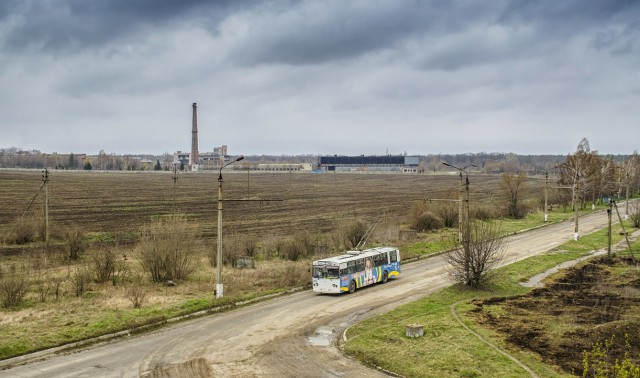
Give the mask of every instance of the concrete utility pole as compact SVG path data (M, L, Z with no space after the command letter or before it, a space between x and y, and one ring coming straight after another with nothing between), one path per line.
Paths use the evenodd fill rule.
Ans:
M545 179L544 198L544 222L546 223L548 220L548 172L549 171L545 172Z
M579 176L576 171L576 177L574 191L574 199L575 217L574 238L575 242L579 240L578 221L579 217L578 208L578 204L577 197L579 181Z
M173 178L173 211L175 214L176 210L176 186L178 178L178 173L177 164L175 163L172 165L174 166L172 180Z
M48 190L48 186L47 184L49 180L48 175L49 173L47 168L46 167L43 173L43 183L45 191L45 242L48 243L49 241L49 221L48 217L49 209Z
M625 201L626 199L625 206L625 220L628 220L629 218L629 173L628 171L626 174L626 196Z
M470 275L470 245L470 201L469 180L468 173L466 169L472 167L477 167L473 165L466 166L462 168L443 162L443 165L448 166L457 170L461 172L460 175L460 181L462 178L462 172L464 172L466 177L465 184L465 198L464 202L466 217L465 221L466 231L463 235L463 244L465 259L465 283L466 285Z
M611 198L609 201L609 208L607 209L608 223L608 246L607 253L608 251L608 256L611 256L612 250L611 246L612 244L612 219L613 201Z
M463 213L462 186L463 182L462 177L462 172L460 172L459 175L458 199L459 200L458 205L458 242L461 243L463 242L463 233L462 229L463 225Z
M223 191L222 186L223 182L221 173L223 168L231 164L244 159L244 156L240 156L226 164L222 165L219 170L218 185L218 206L217 243L216 266L216 298L223 298L222 268L222 221L223 199Z

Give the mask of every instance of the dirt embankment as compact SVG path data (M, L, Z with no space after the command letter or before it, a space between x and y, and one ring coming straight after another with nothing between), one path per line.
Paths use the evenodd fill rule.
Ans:
M590 351L596 342L604 342L614 336L615 344L608 350L611 360L624 358L625 349L631 351L633 363L640 364L640 356L632 351L640 351L640 323L637 318L640 313L640 270L630 258L602 256L570 269L543 288L537 288L527 295L508 298L496 298L475 301L476 309L470 313L480 323L501 333L508 342L519 348L532 351L540 355L546 363L558 366L567 373L582 374L583 351ZM625 348L625 339L630 343Z

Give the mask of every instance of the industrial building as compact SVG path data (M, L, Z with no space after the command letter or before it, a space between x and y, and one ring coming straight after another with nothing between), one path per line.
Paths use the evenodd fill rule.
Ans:
M375 156L367 156L363 155L357 156L344 156L335 155L331 156L320 156L318 159L318 168L323 171L354 172L360 171L365 172L384 172L421 173L421 169L419 166L420 157L416 156L393 155Z
M198 146L198 133L197 110L197 103L192 103L192 140L191 153L178 151L174 154L173 163L177 165L181 165L188 168L189 171L208 170L218 169L225 163L227 156L227 146L214 147L213 152L208 152L200 153Z

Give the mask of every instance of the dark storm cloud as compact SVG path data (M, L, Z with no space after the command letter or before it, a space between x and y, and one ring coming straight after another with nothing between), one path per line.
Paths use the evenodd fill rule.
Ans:
M640 108L640 84L636 70L640 63L640 1L579 0L547 1L405 0L339 0L207 1L187 0L0 0L0 123L4 143L53 151L171 151L188 149L192 102L199 103L203 146L226 144L243 153L374 153L407 151L417 153L442 152L509 151L525 153L568 152L586 135L599 150L627 153L637 148L637 138L615 138L601 131L614 124L618 133L638 136L636 109ZM39 104L25 113L24 104ZM610 147L600 144L607 137Z
M380 1L371 3L366 1L348 1L302 2L295 8L285 9L262 16L260 9L256 10L254 16L261 16L248 26L247 36L246 40L240 40L231 53L231 57L237 61L247 64L289 64L293 65L320 64L327 62L352 58L366 54L398 48L404 42L426 34L441 35L456 29L466 22L464 17L450 16L459 13L481 14L489 12L491 7L480 4L449 1L422 2L413 0L403 1Z
M253 2L246 1L241 2L230 0L212 2L205 0L88 0L70 0L66 1L50 0L18 0L5 3L2 10L4 20L9 20L9 29L5 38L6 47L16 51L30 48L41 49L49 51L74 50L88 48L98 48L112 41L152 28L171 28L173 23L192 18L206 18L206 22L214 26L231 12L247 6Z

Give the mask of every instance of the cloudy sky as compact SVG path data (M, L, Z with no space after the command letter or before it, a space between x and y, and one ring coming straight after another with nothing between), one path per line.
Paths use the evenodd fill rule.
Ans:
M487 152L513 152L521 154L564 154L574 151L581 138L587 137L593 151L627 154L640 149L640 1L631 0L500 1L452 0L281 1L129 0L0 0L0 146L64 153L158 153L190 150L192 102L198 103L200 151L212 151L214 146L228 145L230 154L417 154Z

